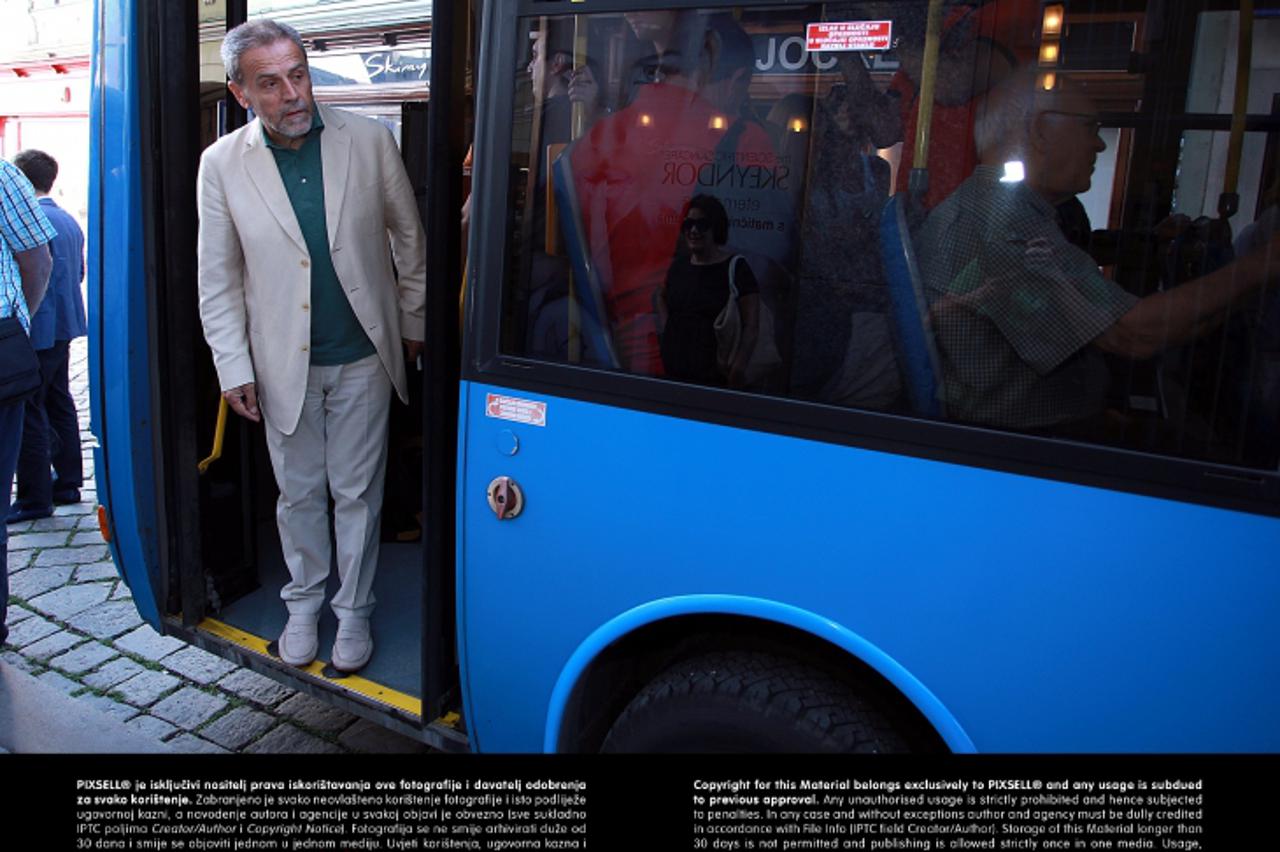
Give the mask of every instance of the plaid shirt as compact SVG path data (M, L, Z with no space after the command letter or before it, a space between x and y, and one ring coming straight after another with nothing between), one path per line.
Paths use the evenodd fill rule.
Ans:
M24 328L29 328L29 314L21 284L21 278L15 254L37 248L51 241L58 235L38 205L32 186L21 171L6 161L0 160L0 317L17 315Z
M1082 421L1103 411L1109 375L1102 353L1090 344L1139 300L1103 276L1088 254L1070 244L1061 232L1054 207L1023 183L1001 183L1000 170L983 165L930 215L916 241L921 272L942 362L949 413L956 419L1008 428L1029 429Z

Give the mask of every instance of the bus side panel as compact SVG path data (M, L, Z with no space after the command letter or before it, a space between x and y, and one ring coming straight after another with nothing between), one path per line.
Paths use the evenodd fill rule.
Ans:
M111 552L142 616L157 629L159 622L153 446L150 386L151 367L144 260L141 184L137 38L133 36L138 12L134 1L114 2L98 1L95 10L94 86L91 109L91 173L88 248L88 297L91 329L89 355L91 402L91 427L99 445L94 454L99 499L107 511L112 534Z
M461 490L460 624L471 730L486 751L539 751L555 681L578 647L606 622L650 602L678 596L716 594L772 601L824 618L870 643L936 696L980 751L1264 751L1280 749L1280 622L1279 521L1270 518L477 385L464 394L467 456ZM526 505L520 517L500 522L487 505L486 489L497 476L511 476L523 489Z
M461 382L459 388L457 461L455 485L456 512L455 517L455 610L456 648L459 670L462 675L459 685L464 717L468 720L473 718L472 709L471 680L464 674L471 668L468 652L466 621L467 608L465 604L467 588L465 578L468 561L467 552L466 522L468 517L466 497L470 436L466 426L469 412L476 388L471 382ZM478 735L468 722L468 738L470 747L474 752L483 750Z

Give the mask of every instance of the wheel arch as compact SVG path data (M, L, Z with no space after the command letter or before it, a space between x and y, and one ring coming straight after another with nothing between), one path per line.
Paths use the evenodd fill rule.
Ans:
M687 657L712 649L766 650L787 653L843 679L854 680L860 688L870 688L914 747L923 751L947 750L960 753L976 751L970 737L943 704L908 670L869 641L840 624L805 610L771 601L735 596L710 595L675 598L652 602L620 614L596 629L577 647L559 673L549 704L543 744L546 752L588 752L597 750L611 724L638 691L661 671Z

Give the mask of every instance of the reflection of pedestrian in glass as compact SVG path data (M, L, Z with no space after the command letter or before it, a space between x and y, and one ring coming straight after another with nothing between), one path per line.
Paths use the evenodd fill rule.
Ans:
M527 255L529 264L527 291L520 296L528 303L523 310L528 322L525 350L530 355L561 359L568 358L570 331L568 299L570 280L568 257L548 249L547 188L551 163L563 147L573 140L575 105L581 105L584 130L608 111L602 100L595 61L588 59L575 71L571 21L553 18L543 29L532 32L531 60L527 67L534 90L536 111L533 121L540 122L536 136L538 150L530 152L537 164L530 184Z
M663 294L666 319L660 340L660 348L666 377L702 384L737 387L743 386L747 367L757 340L759 317L759 287L749 265L740 255L733 255L724 247L728 240L729 220L723 205L712 196L699 195L691 199L680 229L689 254L677 258L668 272ZM735 290L741 326L741 337L727 369L719 364L717 335L714 325Z
M873 231L882 206L889 194L890 167L887 161L877 155L873 139L846 87L838 84L821 103L814 143L814 170L818 185L810 188L811 193L820 193L823 197L819 204L825 206L820 213L829 217L827 221L836 221L846 216L855 216L869 223Z
M820 103L813 132L811 168L801 232L801 254L797 280L796 330L791 375L791 394L841 405L884 410L893 406L901 390L887 321L888 299L877 247L879 214L888 196L890 165L875 153L873 136L847 87L837 84Z
M755 122L737 120L726 110L741 100L754 58L749 38L730 14L707 15L682 12L672 47L664 53L662 79L640 86L631 105L600 120L568 151L565 171L572 174L572 189L581 218L581 244L590 264L583 269L582 281L596 280L617 365L630 373L663 376L654 307L680 239L680 222L702 175L713 173L720 197L763 210L780 196L785 208L785 190L777 189L782 177L769 135ZM788 218L778 215L784 229L750 231L752 247L772 257L785 257Z

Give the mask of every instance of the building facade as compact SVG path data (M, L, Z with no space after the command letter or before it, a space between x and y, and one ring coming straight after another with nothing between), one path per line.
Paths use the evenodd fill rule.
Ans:
M93 0L0 0L0 157L9 158L24 148L39 148L59 160L61 174L52 194L57 202L84 223L87 211L88 159L88 120L90 89L90 53Z

